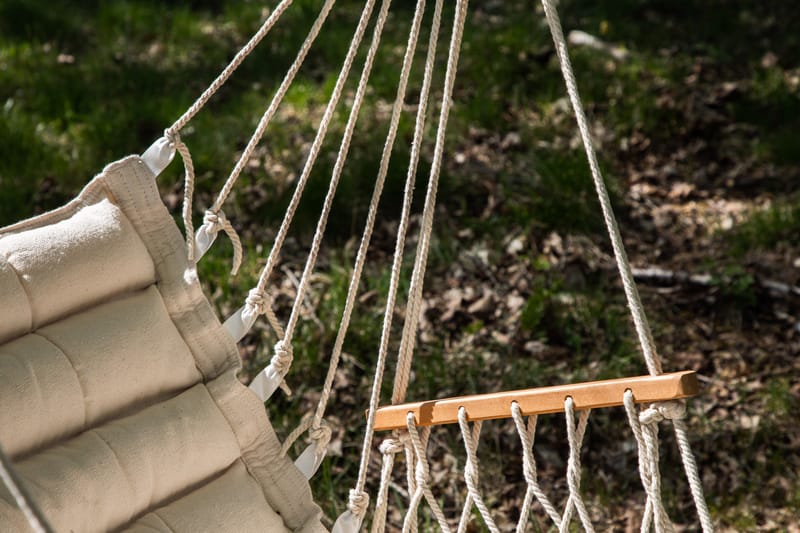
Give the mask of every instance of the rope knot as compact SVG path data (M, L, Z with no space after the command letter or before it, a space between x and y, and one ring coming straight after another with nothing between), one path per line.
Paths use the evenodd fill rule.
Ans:
M685 403L680 401L669 401L656 403L641 411L639 415L639 422L646 425L656 424L665 419L673 420L685 418L686 412Z
M410 439L407 433L402 433L395 437L389 437L382 442L379 447L380 452L384 455L394 454L402 452L405 448Z
M285 376L289 369L293 360L293 350L292 345L281 340L276 343L274 347L274 354L271 359L270 364L281 376Z
M236 231L231 224L222 210L215 211L213 209L205 211L203 222L207 232L210 236L215 237L221 229L228 237L232 243L234 254L231 274L235 275L241 265L243 252L241 241Z
M267 292L259 290L258 287L250 290L245 301L246 305L259 315L264 313L268 304L271 299L270 295Z
M347 506L349 511L355 516L362 519L365 515L369 504L369 496L366 492L353 489L349 491L348 505Z
M317 443L318 449L325 449L330 441L331 440L332 432L331 428L326 424L324 420L321 420L317 426L312 425L309 429L309 436L313 441Z

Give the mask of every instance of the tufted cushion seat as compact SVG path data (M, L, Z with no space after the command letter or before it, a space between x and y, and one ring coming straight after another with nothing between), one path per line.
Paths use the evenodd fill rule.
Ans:
M235 377L240 365L237 348L218 320L200 288L194 268L186 264L184 239L160 199L153 174L138 156L131 156L107 166L74 200L62 208L0 230L0 442L15 464L18 473L56 532L130 531L155 532L247 532L322 531L319 508L313 503L308 483L290 460L280 455L280 444L258 399ZM0 489L0 531L27 531L27 524L4 487Z

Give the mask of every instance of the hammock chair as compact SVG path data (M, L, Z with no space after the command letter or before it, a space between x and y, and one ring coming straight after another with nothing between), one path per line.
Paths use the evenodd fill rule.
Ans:
M142 156L130 156L106 166L73 200L61 208L0 230L0 466L5 488L0 491L0 531L314 532L325 531L308 482L323 460L331 433L324 416L357 293L425 16L426 0L416 2L379 170L327 374L316 410L281 443L267 418L263 404L280 387L292 364L292 339L345 161L391 2L382 0L314 237L288 322L282 324L274 312L269 285L279 254L370 21L376 0L366 0L342 67L261 275L242 307L222 324L201 290L195 266L222 230L234 244L234 274L241 261L241 243L221 208L279 106L335 3L327 0L233 170L196 233L191 225L194 166L180 133L288 9L292 0L282 0L246 45L203 94ZM418 510L425 501L442 531L465 531L476 507L487 529L500 531L480 491L477 449L483 420L512 418L522 444L525 488L516 531L526 531L535 499L558 530L567 532L575 517L588 532L594 529L581 495L580 449L591 409L623 405L638 449L640 475L646 498L641 530L669 531L673 528L661 499L658 426L665 418L672 423L702 529L713 530L688 438L683 399L699 392L694 372L663 373L601 175L553 0L542 1L607 227L649 376L418 402L405 403L414 349L447 124L468 2L456 0L434 146L390 406L379 406L415 178L421 151L443 11L443 0L435 0L403 201L357 479L345 511L334 523L333 532L359 531L371 506L365 487L375 431L392 431L381 443L382 469L370 521L374 532L385 531L395 454L406 454L408 493L401 530L418 531ZM447 518L432 491L426 447L433 426L459 424L467 457L464 472L467 493L460 515ZM539 484L533 450L538 415L564 412L570 453L566 473L569 494L560 511ZM236 377L241 365L236 344L261 314L266 316L278 339L270 363L246 388ZM155 179L178 151L185 167L184 237L161 202ZM288 457L292 444L306 432L312 443L295 461Z

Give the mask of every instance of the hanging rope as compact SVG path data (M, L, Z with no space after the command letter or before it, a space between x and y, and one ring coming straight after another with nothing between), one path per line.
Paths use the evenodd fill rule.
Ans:
M658 440L658 425L657 418L652 412L647 415L643 412L637 415L632 391L627 390L624 395L624 404L630 426L636 439L639 456L639 468L641 480L646 493L646 504L643 516L641 528L642 533L649 531L651 523L655 522L655 529L657 533L673 531L672 524L667 515L661 500L661 493Z
M395 303L399 282L405 239L413 196L414 182L424 128L425 110L428 100L437 46L438 33L440 28L443 0L436 0L429 42L419 106L417 112L412 148L405 188L400 221L398 228L389 286L376 367L371 390L364 440L362 445L358 476L355 491L364 492L374 431L375 415L380 399L380 394L386 362L388 357L388 348ZM411 470L413 457L410 446L406 446L407 466ZM420 17L425 5L424 0L418 0L416 17ZM413 487L414 481L409 469L409 489Z
M291 5L293 0L282 0L247 43L241 49L231 61L193 104L169 127L167 131L176 133L180 132L205 105L208 101L222 86L267 34L285 11Z
M565 408L567 435L570 449L567 467L567 479L569 495L559 526L559 532L564 533L568 531L572 516L573 510L577 510L581 522L586 532L593 533L594 529L580 491L581 473L580 451L588 420L590 410L584 410L580 412L578 424L575 423L574 402L570 396L565 401Z
M369 207L365 226L359 246L349 284L343 312L332 352L328 370L314 416L312 427L321 423L325 413L340 360L344 341L348 330L367 254L376 219L378 207L381 198L398 129L414 55L417 47L418 38L425 7L425 0L420 0L417 4L412 22L403 62L388 133L385 141L375 185ZM382 10L381 18L385 19L385 15Z
M614 253L628 305L646 364L649 371L654 376L662 373L661 364L649 324L633 276L622 238L615 218L608 193L600 169L588 124L578 90L557 10L553 4L553 0L542 0L546 17L553 39L570 100L577 122L588 161L592 177Z
M212 206L207 212L218 216L222 211L222 207L226 201L260 141L304 62L309 51L318 36L334 5L336 0L327 0L324 4L303 43L294 61L285 75L279 87L276 91L268 107L264 112L238 160L220 191ZM219 229L212 225L204 225L203 229L211 235L211 239L215 238ZM233 242L236 234L226 232Z
M577 122L606 225L611 241L628 305L646 364L650 373L654 375L662 373L661 361L656 350L651 330L635 283L619 229L612 211L610 200L601 174L585 113L583 109L557 10L551 0L541 0L553 39L570 100ZM682 418L671 418L678 441L682 459L697 510L704 532L714 531L703 493L694 457L690 447L686 425Z
M282 0L257 31L202 94L172 125L165 130L164 136L172 144L183 160L185 170L184 189L184 196L182 214L186 234L187 256L190 263L195 261L194 229L191 218L193 206L194 177L194 167L188 147L183 143L180 137L180 132L186 125L205 105L208 101L224 84L232 74L267 34L288 7L292 4L292 0Z
M430 488L430 475L426 452L429 428L424 428L422 438L417 429L413 413L409 413L407 419L407 427L416 461L415 470L415 488L403 524L403 533L407 533L416 529L417 511L423 497L428 504L442 532L449 533L451 530L441 509Z
M369 48L335 164L323 207L313 239L312 244L301 279L298 285L296 297L287 326L283 342L289 344L299 318L303 300L314 268L338 184L340 180L367 87L368 81L392 0L383 0L373 34L372 41ZM325 455L327 443L330 439L330 434L320 430L322 422L321 417L315 415L311 420L312 440L316 445L316 453L318 461ZM322 395L327 401L338 361L338 357L331 362ZM285 375L288 369L280 374ZM377 208L378 195L375 202ZM315 440L314 435L320 436ZM355 281L356 287L359 281ZM341 329L339 334L343 335ZM356 509L361 507L356 505Z
M432 230L438 184L444 152L447 123L452 102L452 97L468 5L467 0L459 0L457 4L448 60L433 158L423 212L419 237L410 288L410 294L406 309L406 321L403 329L392 398L392 403L400 403L404 401L408 384L419 319L422 297L422 291Z

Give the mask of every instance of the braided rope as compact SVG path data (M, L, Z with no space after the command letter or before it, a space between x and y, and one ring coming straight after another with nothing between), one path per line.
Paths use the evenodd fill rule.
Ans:
M416 459L415 472L416 487L403 524L403 533L408 533L417 527L411 525L412 521L415 525L417 510L423 497L428 504L441 530L446 533L450 533L451 530L442 511L429 486L430 475L426 452L427 439L429 432L429 428L424 428L424 434L422 438L417 429L413 413L409 412L407 418L407 427Z
M370 453L374 432L375 416L378 406L388 352L392 320L399 283L405 238L413 196L414 178L419 157L419 148L424 130L425 114L423 110L426 106L429 94L437 46L437 39L440 26L443 0L436 0L435 7L417 116L408 175L406 180L403 204L400 221L398 228L382 329L381 338L371 391L365 432L362 446L358 477L356 487L361 490L365 488ZM413 488L415 484L412 473L413 454L409 444L406 450L408 483L410 494L415 492ZM418 0L415 20L424 12L425 0Z
M207 102L222 86L246 58L267 34L287 8L292 4L292 0L282 0L267 19L218 76L201 95L168 129L168 133L178 133L204 106Z
M527 427L524 422L521 410L517 402L511 402L511 413L521 441L523 450L523 473L527 484L527 488L516 530L519 533L524 531L528 520L533 497L537 499L556 526L560 528L561 516L539 485L536 462L533 454L533 450L537 420L537 415L528 416Z
M493 533L499 533L499 529L495 523L479 491L479 463L477 455L477 448L482 424L481 420L474 422L471 432L468 421L466 409L462 406L458 411L458 422L465 445L466 455L466 461L464 471L464 475L468 490L468 495L465 502L458 528L458 533L465 533L469 520L469 516L473 505L477 507L488 529Z
M582 525L587 532L592 533L594 529L584 502L580 493L581 471L580 451L588 420L590 410L584 410L580 412L578 424L575 423L574 402L571 397L567 397L565 402L566 427L570 451L567 466L567 479L569 495L559 527L559 532L564 533L568 531L572 516L573 510L577 510Z
M332 352L328 370L314 416L318 420L322 420L329 400L337 369L340 361L344 340L348 331L368 250L376 220L378 207L383 190L404 104L408 82L424 13L425 0L420 0L416 7L405 52L396 96L379 168L362 236L356 256L343 311Z
M438 184L444 152L447 123L452 102L452 97L468 6L468 0L457 0L454 24L450 45L445 81L432 163L421 223L420 235L417 246L416 257L412 275L409 299L406 310L406 321L404 325L392 398L392 403L400 403L404 401L408 383L419 321L422 297L422 291L432 230Z
M592 177L614 253L628 305L646 364L651 375L662 374L661 364L652 334L633 276L631 268L610 200L600 169L584 109L581 101L557 10L553 4L553 0L542 0L547 20L553 39L570 100L577 122L588 161Z
M268 106L258 123L256 128L214 202L211 210L216 213L221 209L251 157L253 152L256 148L304 62L309 51L319 34L336 0L326 0L317 17L299 50L297 56L285 75Z

